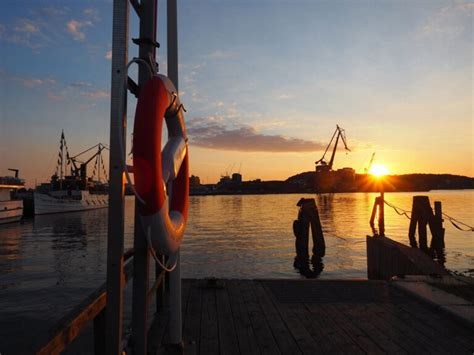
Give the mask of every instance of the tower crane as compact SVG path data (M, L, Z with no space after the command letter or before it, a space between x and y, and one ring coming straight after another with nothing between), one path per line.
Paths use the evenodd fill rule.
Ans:
M347 145L346 139L345 130L337 125L336 124L336 129L332 136L332 137L321 159L315 162L316 166L316 172L319 173L324 172L328 172L332 171L332 169L339 140L340 137L344 145L345 151L350 151ZM324 159L331 145L334 140L335 137L335 142L331 157L328 164Z

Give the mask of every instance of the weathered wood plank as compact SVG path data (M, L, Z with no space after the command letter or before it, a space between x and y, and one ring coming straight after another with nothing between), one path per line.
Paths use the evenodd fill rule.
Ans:
M228 292L230 299L230 304L233 318L236 330L236 334L241 354L258 354L260 353L256 340L255 342L256 337L241 294L240 283L235 280L228 280L227 285Z
M332 316L330 316L322 310L327 304L307 303L306 304L307 309L311 312L312 316L318 319L322 328L326 332L326 336L332 340L344 353L361 353L362 351L347 335L335 322L332 318Z
M377 317L373 317L373 313L370 305L349 304L338 304L335 311L340 314L340 320L350 324L352 329L359 329L360 332L355 331L358 337L357 342L361 342L360 334L363 334L362 342L360 343L365 351L371 352L370 347L364 346L365 338L367 338L376 345L383 351L389 353L395 353L400 354L407 353L407 351L392 341L388 335L381 331L378 327L374 325L379 319L384 323L388 321ZM372 315L369 317L366 315Z
M221 354L239 354L239 348L234 324L230 305L229 296L226 288L216 290L216 301L218 320L219 342L219 350Z
M321 307L322 311L332 318L339 328L345 332L363 351L367 353L374 354L383 353L383 349L381 348L358 327L353 324L347 317L342 308L345 304L328 304L323 307Z
M278 309L275 305L275 301L269 291L264 288L263 281L256 281L254 284L254 291L267 320L271 330L280 350L284 354L294 354L301 353L287 326L280 315Z
M254 331L256 336L256 340L259 346L261 354L279 354L280 352L269 326L261 309L252 288L254 281L249 280L247 281L242 281L239 286L240 286L245 305Z
M201 354L219 354L219 337L217 323L216 297L214 289L202 289L202 305L201 328L200 345L199 349Z
M196 349L200 348L201 315L202 299L201 287L199 288L196 281L186 281L189 285L189 294L186 311L184 312L183 337L185 344L194 344Z

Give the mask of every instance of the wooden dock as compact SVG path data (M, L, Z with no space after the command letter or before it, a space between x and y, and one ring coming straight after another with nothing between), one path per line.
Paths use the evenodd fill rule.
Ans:
M472 354L474 350L474 329L417 300L392 286L387 281L328 280L219 280L216 284L205 280L183 280L183 326L184 354L266 354L367 353L442 353ZM167 318L165 310L153 323L150 332L148 348L150 354L178 352L167 345Z

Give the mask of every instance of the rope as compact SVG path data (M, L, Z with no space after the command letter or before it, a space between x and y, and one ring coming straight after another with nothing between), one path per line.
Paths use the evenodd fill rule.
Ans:
M450 216L442 211L442 214L453 226L459 230L464 231L474 231L474 227L471 226L455 218ZM407 218L410 219L412 218L408 215L412 212L408 210L405 210L392 204L385 200L384 199L384 203L388 206L392 208L399 215L403 215ZM466 227L464 228L460 227L460 225Z
M385 200L384 199L384 203L388 206L392 208L397 214L402 216L402 215L406 217L407 219L411 219L411 217L407 214L411 214L411 211L405 210L392 204Z
M443 212L442 215L448 219L453 226L459 230L464 231L474 231L474 227L470 226L467 224L450 216ZM465 229L459 226L460 225L464 226L468 229Z

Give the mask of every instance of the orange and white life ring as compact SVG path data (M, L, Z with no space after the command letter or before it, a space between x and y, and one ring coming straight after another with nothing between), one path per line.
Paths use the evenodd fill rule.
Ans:
M157 253L165 255L174 255L181 245L187 220L189 188L189 168L187 140L182 106L173 83L164 75L155 75L145 83L139 94L136 110L133 139L133 168L135 183L135 188L144 203L140 203L139 208L142 223L146 231L150 233L151 244ZM163 120L165 120L168 132L168 140L162 150L162 136Z

